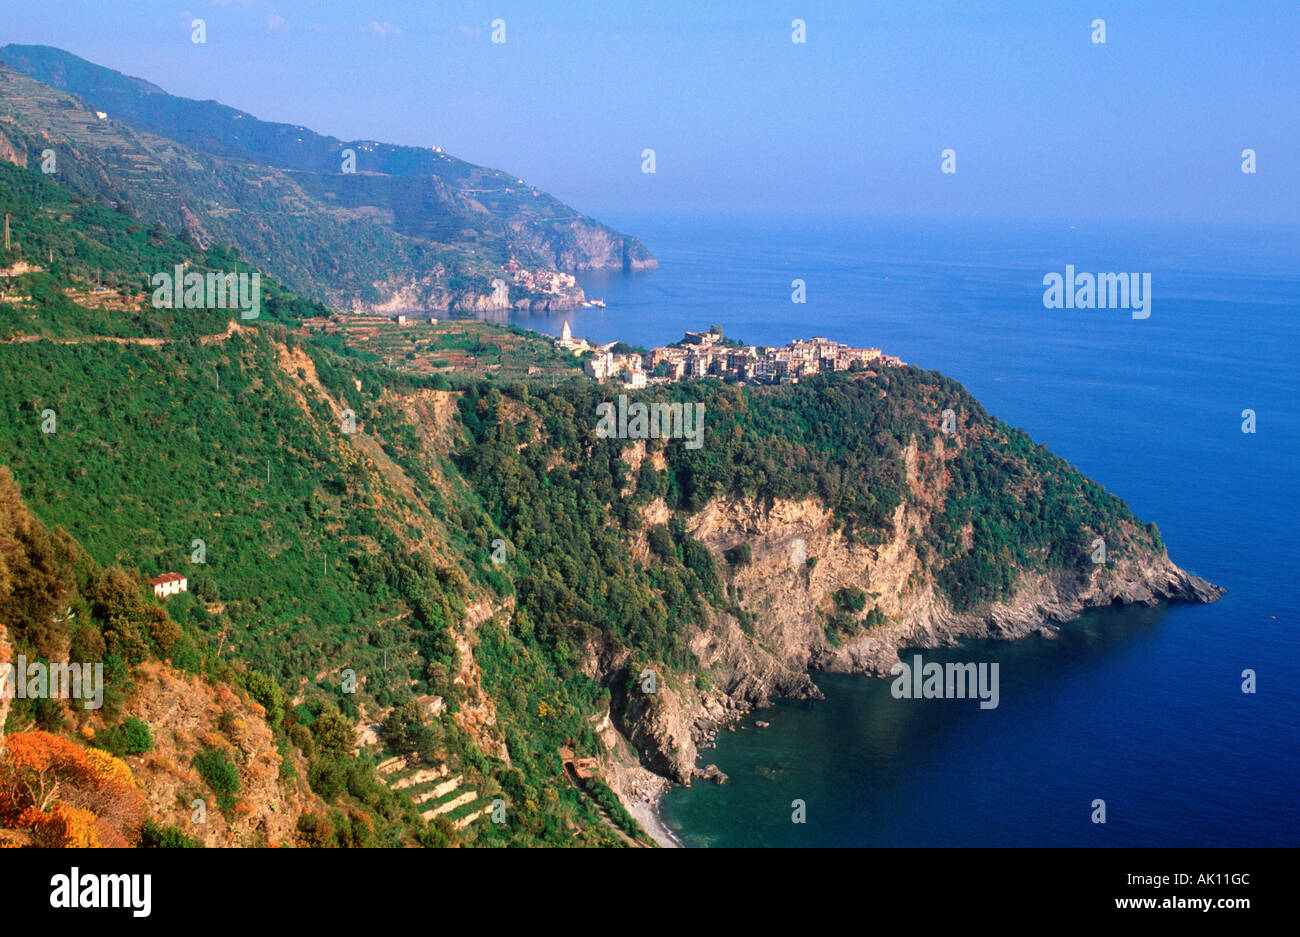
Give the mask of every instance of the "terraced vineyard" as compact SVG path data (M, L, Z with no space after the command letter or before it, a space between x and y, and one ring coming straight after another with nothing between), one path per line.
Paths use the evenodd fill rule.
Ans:
M408 767L403 758L393 758L381 764L378 771L390 789L407 793L420 809L422 819L428 822L442 816L459 831L464 829L476 820L489 814L493 806L493 798L483 796L465 784L463 774L451 775L446 765L435 767Z
M338 349L367 360L380 361L394 369L421 374L452 372L508 378L569 378L581 372L580 360L571 354L556 351L551 341L537 333L511 326L502 326L471 319L409 319L404 325L386 316L334 316L327 319L311 320L305 328L338 338Z

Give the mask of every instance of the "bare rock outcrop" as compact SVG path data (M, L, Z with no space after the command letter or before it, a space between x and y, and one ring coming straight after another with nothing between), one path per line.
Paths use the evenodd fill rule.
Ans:
M1211 602L1224 590L1178 568L1163 550L1119 550L1109 563L1085 571L1021 572L1011 597L964 611L955 610L912 544L926 522L924 502L907 502L896 508L891 534L876 545L848 540L818 499L767 503L719 497L687 520L688 531L707 546L726 576L733 599L755 617L747 629L725 612L712 612L710 622L691 636L690 647L698 661L698 672L709 675L707 690L681 680L651 696L630 691L619 728L640 752L643 766L682 784L708 773L698 766L699 749L710 744L719 728L775 698L819 698L810 670L884 676L903 650L951 646L964 638L1016 639L1033 633L1047 633L1089 608L1168 601ZM832 641L825 625L836 591L852 587L865 591L884 621ZM725 553L744 543L751 547L748 563L728 568Z

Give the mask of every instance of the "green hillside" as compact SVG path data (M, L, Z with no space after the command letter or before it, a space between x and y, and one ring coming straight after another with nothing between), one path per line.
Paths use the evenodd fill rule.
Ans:
M386 297L383 282L396 272L418 280L424 270L438 272L427 298L433 308L469 290L483 295L503 262L514 257L527 267L573 269L608 267L653 267L654 260L638 240L618 233L504 172L478 167L436 150L325 137L300 126L265 122L214 101L193 101L50 47L9 45L0 50L0 59L14 72L0 75L0 120L9 116L15 144L33 156L42 148L65 140L79 166L68 166L69 186L111 198L128 189L146 219L162 221L171 230L199 226L210 241L233 244L299 289L346 306L357 300L369 304ZM356 173L341 173L343 150L356 153ZM111 119L101 122L92 111L105 111Z
M210 647L272 676L300 705L285 712L281 730L313 725L324 704L350 721L425 692L445 697L449 713L436 732L438 758L478 777L479 790L502 789L492 777L518 778L489 759L453 719L462 705L481 702L481 690L451 681L474 661L465 660L453 641L469 596L493 578L483 546L492 528L461 481L442 474L450 450L424 446L392 395L420 393L415 384L398 375L303 344L271 315L226 335L230 312L154 310L132 318L77 306L91 257L109 282L129 285L154 265L190 260L201 268L229 257L225 251L202 252L173 238L151 239L148 231L112 209L79 201L35 173L0 164L0 205L9 210L16 244L64 253L65 260L46 271L17 278L0 310L10 336L58 338L0 343L0 409L9 415L0 431L0 465L8 466L42 521L68 531L96 558L127 570L137 581L171 569L191 578L190 591L169 601L168 611ZM501 829L483 824L456 837L547 838L565 816L602 842L599 817L577 792L567 792L534 821ZM313 760L320 770L312 786L329 799L357 800L345 751L331 761ZM551 677L557 700L576 694L565 734L580 730L579 712L589 709L600 688L565 688ZM514 784L520 802L542 803L553 777L539 765L529 779L538 789ZM281 294L282 323L319 307ZM331 403L355 408L360 432L346 436ZM157 346L99 341L105 335L162 340ZM341 693L344 670L357 673L357 693ZM305 757L316 751L310 736L293 736ZM193 563L195 540L203 540L203 563ZM56 415L55 432L42 432L49 411Z
M927 518L911 544L958 610L1007 596L1024 573L1048 569L1083 580L1085 531L1106 536L1112 558L1160 550L1156 531L1139 526L1124 504L1018 432L993 419L954 381L912 367L829 375L780 388L735 387L708 380L637 392L635 399L704 403L708 416L702 447L652 439L634 471L631 441L597 436L597 407L609 390L558 370L535 379L403 371L405 355L349 355L339 336L297 327L328 312L274 284L268 316L242 323L227 310L154 310L134 284L179 262L217 271L237 262L229 249L188 244L109 206L75 196L33 171L0 164L0 206L9 213L16 243L4 261L56 257L47 270L11 278L0 314L8 339L0 347L0 454L39 520L74 537L96 562L121 568L136 582L171 569L187 574L193 586L166 606L204 654L256 670L279 738L310 764L310 788L345 818L328 829L310 820L302 836L312 843L383 840L449 844L613 844L630 825L596 783L580 789L566 779L559 750L598 754L602 719L625 719L628 682L646 665L683 693L709 685L689 641L729 619L750 630L756 611L732 587L733 568L747 561L745 549L730 550L722 561L688 532L687 520L721 496L759 504L813 497L827 506L849 543L880 544L902 504ZM427 823L375 773L375 763L392 754L457 774L473 796ZM909 478L909 452L935 452L941 411L957 412L964 442ZM353 756L354 725L383 721L379 744ZM497 796L508 804L506 824L471 818ZM113 283L121 308L96 306L93 282ZM511 329L478 324L477 343L519 339ZM643 509L663 501L666 522L647 526ZM845 594L844 608L862 610L863 597ZM442 700L437 715L420 708L430 697ZM842 619L847 634L873 624Z

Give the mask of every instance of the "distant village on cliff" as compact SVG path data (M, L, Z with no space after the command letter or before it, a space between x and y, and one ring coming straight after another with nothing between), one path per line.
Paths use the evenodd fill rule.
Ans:
M725 340L719 327L702 332L686 332L683 341L642 354L619 341L598 345L573 337L567 320L554 347L578 355L591 354L583 363L584 372L598 382L621 381L624 388L633 389L697 378L712 377L759 383L797 383L800 378L824 372L860 370L873 366L902 366L904 362L875 348L855 348L825 338L797 339L781 347L756 346Z

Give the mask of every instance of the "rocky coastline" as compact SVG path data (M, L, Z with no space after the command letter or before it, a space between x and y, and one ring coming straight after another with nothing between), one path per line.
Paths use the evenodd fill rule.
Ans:
M638 818L649 808L651 822L663 826L656 812L660 795L672 784L719 779L716 767L701 764L701 751L714 745L719 732L778 698L821 699L813 674L827 672L884 677L903 652L953 646L972 638L1014 640L1033 634L1050 635L1088 609L1135 604L1149 606L1164 602L1208 603L1217 600L1225 590L1177 567L1164 550L1123 552L1085 576L1063 572L1022 572L1015 592L1009 599L961 612L954 610L911 546L910 538L924 519L918 507L902 504L895 515L893 536L873 547L847 542L824 507L813 497L802 501L767 504L719 499L688 520L688 528L721 562L725 552L744 542L751 546L752 561L731 573L730 586L756 616L748 632L732 615L717 612L708 626L691 636L690 646L711 685L699 690L692 675L668 676L653 697L632 693L612 720L624 740L622 765L611 784ZM823 624L834 591L855 584L878 596L886 621L833 644ZM593 661L593 669L610 673L627 663L616 658ZM646 798L647 782L633 767L660 780L663 786ZM663 508L650 507L647 520L654 521ZM805 562L807 555L819 558L813 569Z

